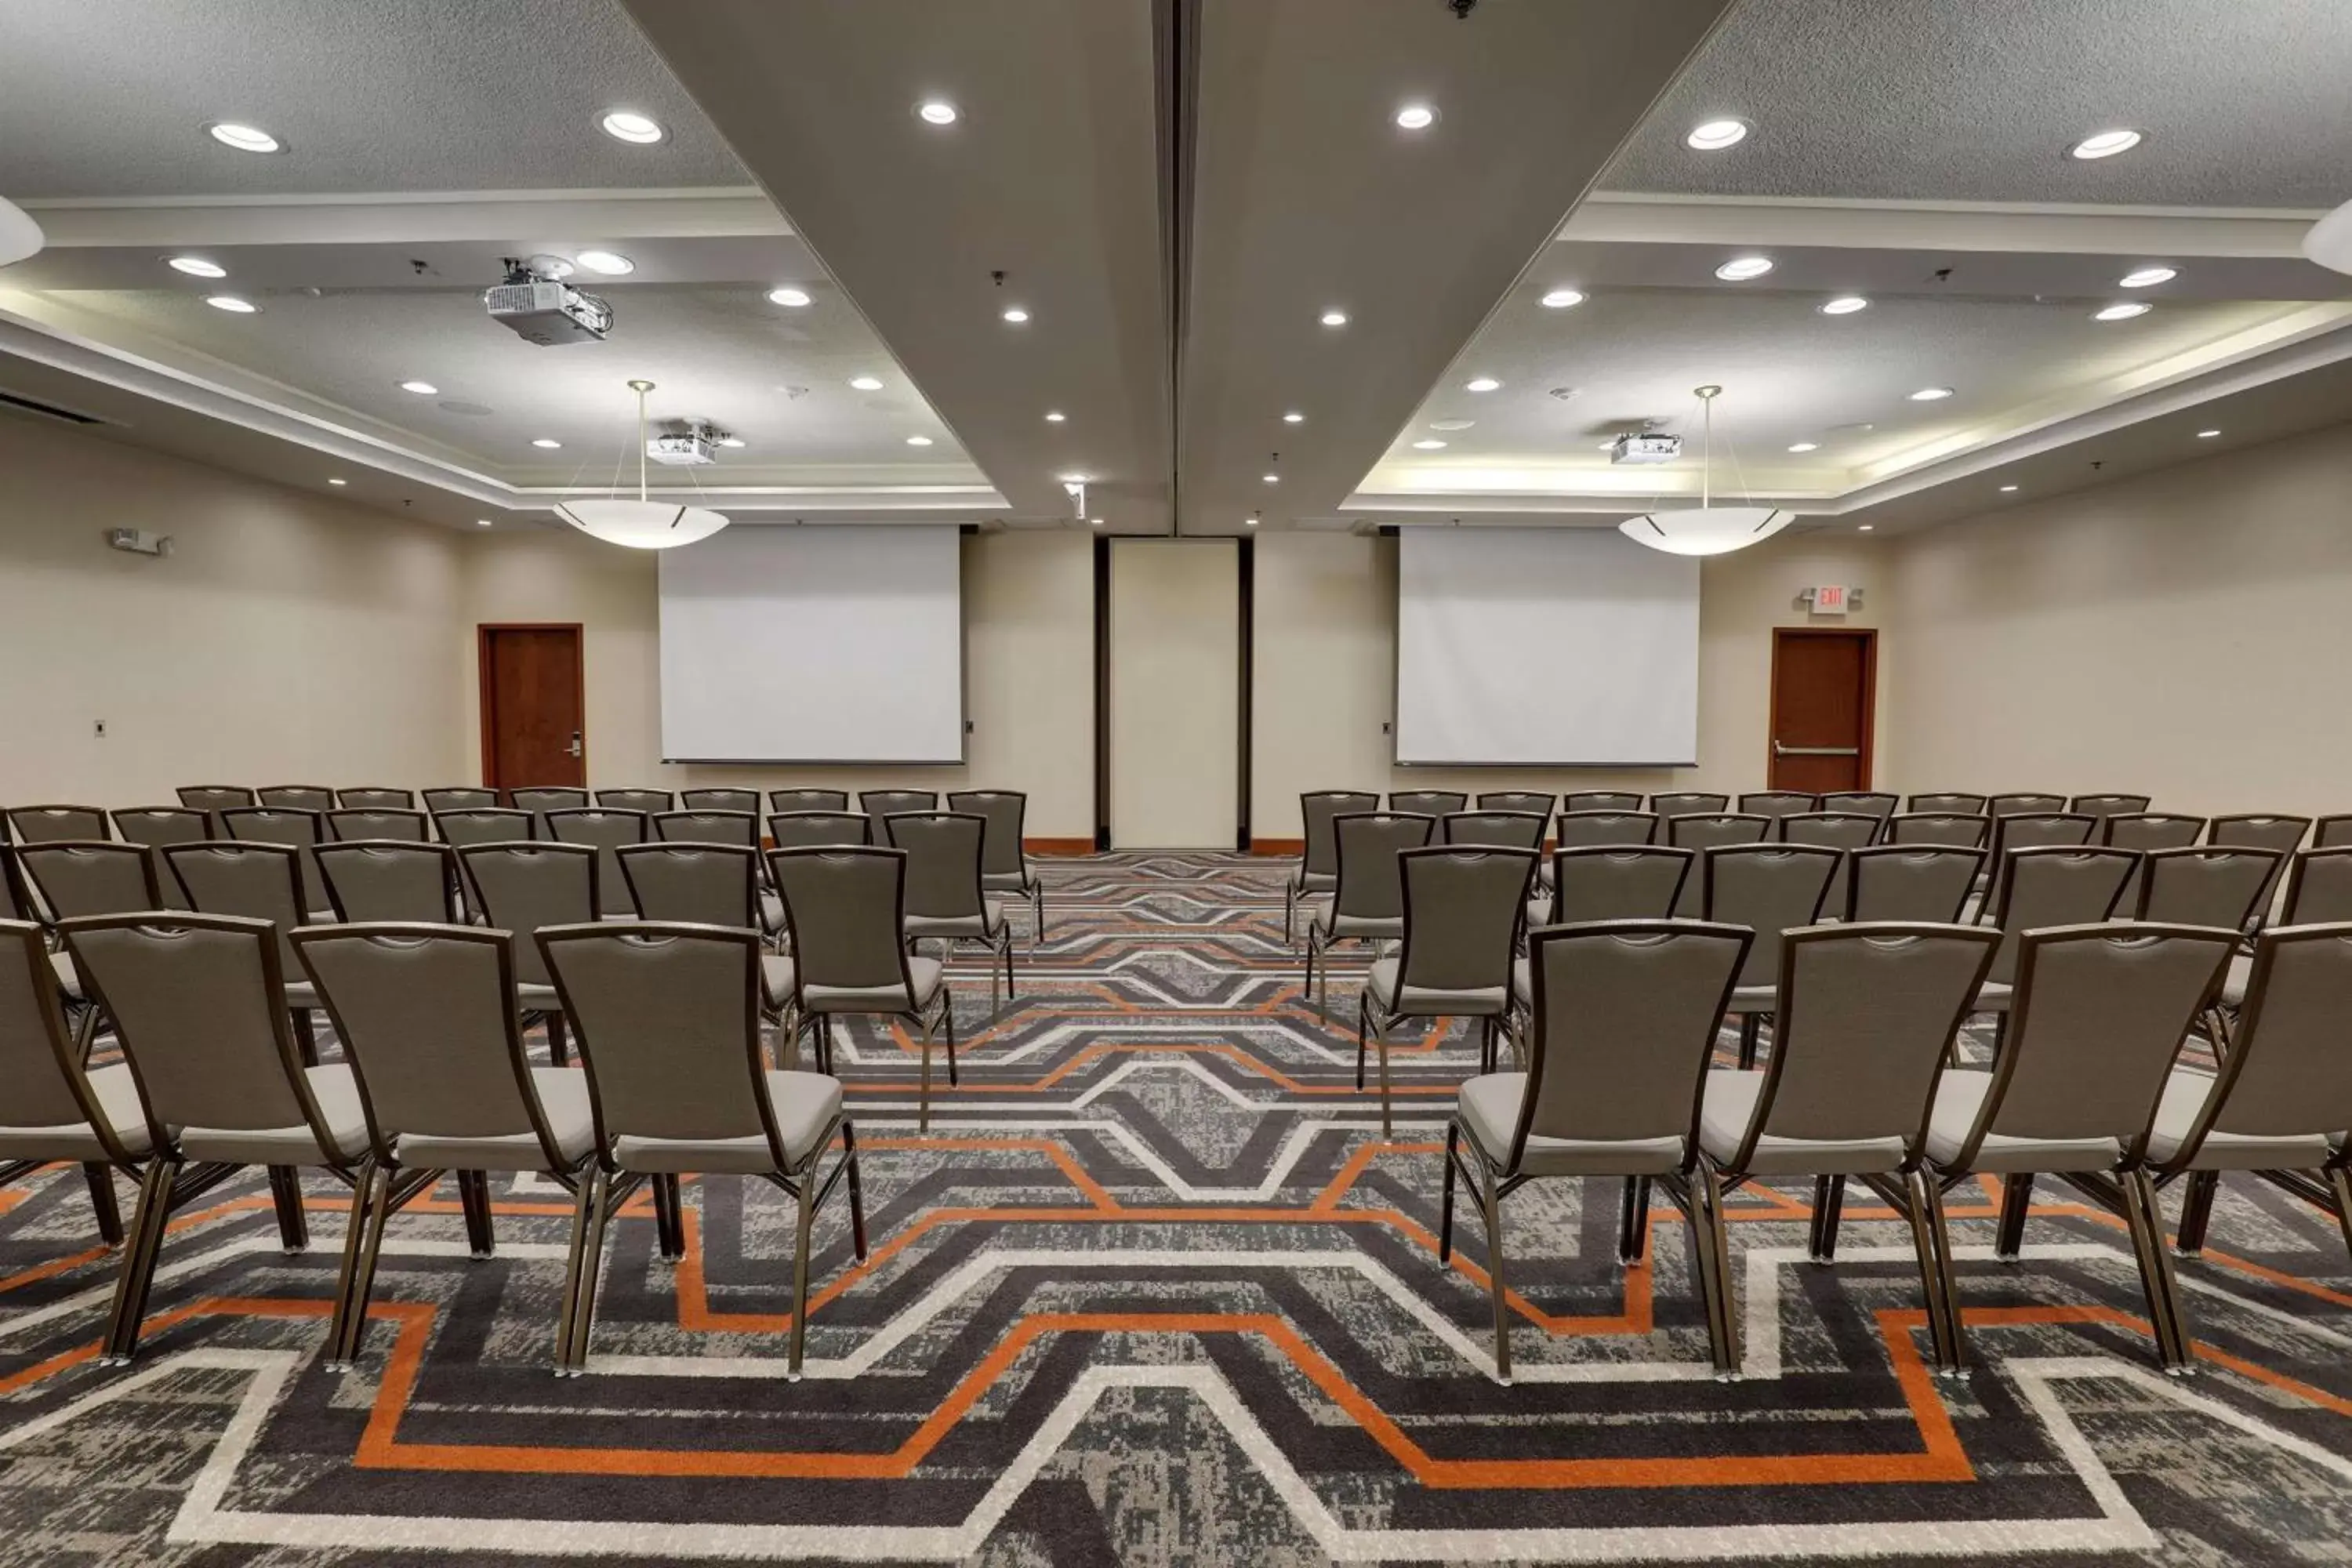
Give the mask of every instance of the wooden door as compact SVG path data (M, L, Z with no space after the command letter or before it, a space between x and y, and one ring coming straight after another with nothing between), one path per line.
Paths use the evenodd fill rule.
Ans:
M481 625L478 651L484 784L495 787L585 785L584 739L584 692L579 625Z
M1772 668L1770 742L1768 775L1770 789L1824 793L1871 788L1875 634L1868 630L1776 628Z

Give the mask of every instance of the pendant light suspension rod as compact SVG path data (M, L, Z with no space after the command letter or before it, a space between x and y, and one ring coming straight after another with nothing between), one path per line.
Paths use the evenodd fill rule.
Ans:
M1723 390L1719 384L1707 384L1695 389L1695 394L1702 402L1703 422L1702 490L1702 510L1711 506L1711 460L1712 402Z
M636 392L638 406L637 452L640 470L638 500L642 502L647 499L646 439L646 395L656 387L650 381L636 379L627 384Z

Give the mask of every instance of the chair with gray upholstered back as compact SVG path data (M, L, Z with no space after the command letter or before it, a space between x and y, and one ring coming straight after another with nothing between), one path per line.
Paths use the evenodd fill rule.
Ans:
M1921 1166L1921 1141L1943 1064L1990 961L1994 932L1941 923L1815 926L1787 932L1781 944L1774 1049L1767 1070L1710 1070L1701 1116L1702 1173L1713 1205L1746 1182L1814 1178L1810 1256L1819 1265L1833 1261L1845 1183L1857 1176L1910 1225L1938 1365L1952 1357L1940 1248L1940 1204ZM1727 1318L1736 1326L1741 1318L1727 1300Z
M259 787L256 791L256 804L262 807L321 813L334 808L336 805L334 790L325 786L294 784Z
M1648 812L1597 808L1561 813L1554 821L1554 843L1557 847L1623 847L1661 843L1659 817Z
M2003 938L1977 1003L1976 1011L2007 1015L2011 1008L2020 945L2024 933L2042 929L2101 924L2112 920L2125 887L2140 868L2142 858L2135 852L2106 848L2045 847L2014 851L1994 902L1987 906L1978 922L1998 927Z
M919 951L923 941L942 942L942 960L951 961L960 942L975 942L991 950L991 1016L999 1007L998 983L1001 976L1005 999L1014 995L1012 934L1003 900L989 897L983 884L982 858L987 819L978 815L950 812L895 813L882 821L888 846L905 851L904 917L906 939Z
M327 841L391 841L423 843L429 841L429 819L423 812L393 806L353 806L323 813L322 821Z
M2157 850L2189 847L2199 842L2206 828L2206 819L2199 816L2152 813L2128 813L2100 818L2096 842L2104 846L2151 853ZM2127 911L2137 907L2139 872L2137 868L2117 906L2119 910Z
M636 812L650 816L673 810L677 804L671 791L645 788L610 788L594 791L594 804L599 807Z
M0 1081L7 1085L6 1127L0 1129L0 1186L37 1173L53 1161L82 1165L101 1238L110 1247L124 1239L112 1173L119 1169L136 1178L152 1145L150 1129L129 1068L121 1063L86 1069L86 1042L75 1037L66 1017L43 930L32 921L0 920Z
M16 852L16 869L52 924L61 919L153 910L171 907L163 892L163 871L152 851L135 845L105 841L58 841L24 846ZM70 1012L76 1044L86 1055L101 1018L66 953L54 952L49 958L57 985Z
M2276 850L2207 845L2152 852L2145 857L2133 918L2160 924L2210 926L2242 929L2258 914L2263 895L2274 884L2286 856Z
M1564 847L1555 850L1551 858L1554 888L1545 923L1570 924L1630 920L1669 919L1684 883L1699 878L1696 852L1663 846L1633 844Z
M1817 796L1807 793L1775 790L1743 794L1738 797L1736 808L1738 814L1763 816L1777 821L1795 815L1814 813L1820 809Z
M1990 834L1990 819L1981 815L1938 812L1915 812L1897 815L1887 820L1881 837L1886 844L1910 846L1936 846L1968 848L1984 848Z
M868 834L873 825L862 813L820 810L782 812L767 818L768 836L772 848L822 847L869 845Z
M110 837L107 814L100 807L68 805L47 805L11 808L5 816L16 844L104 841Z
M279 963L283 936L264 921L233 917L149 913L74 920L62 927L65 942L93 995L111 1019L145 1108L152 1148L119 1281L104 1354L118 1365L133 1357L169 1214L242 1166L268 1166L284 1250L306 1249L309 1238L299 1170L321 1167L355 1189L367 1149L364 1119L354 1079L346 1064L311 1065L290 1032L283 998L290 988ZM184 857L205 847L181 846L166 854ZM257 856L263 846L239 846ZM293 868L280 867L290 886Z
M305 908L300 852L292 846L269 842L209 841L167 847L160 852L188 908L207 916L265 921L278 932L275 960L279 973L288 976L284 1004L306 1060L316 1060L315 1037L310 1013L317 1005L315 994L301 974L289 942L291 932L316 918L329 918L331 913L322 894L316 909Z
M337 922L399 922L443 924L457 920L459 871L455 851L448 845L387 840L341 842L321 846L316 855Z
M527 1026L537 1014L544 1016L552 1064L562 1067L567 1059L566 1023L560 999L537 944L528 940L537 930L595 921L604 900L599 853L592 847L557 842L505 842L457 847L463 880L473 903L491 926L509 931L517 940L513 952L517 1006Z
M2338 814L2320 816L2314 820L2311 834L2311 847L2315 848L2328 848L2352 845L2352 815Z
M441 841L457 849L478 844L529 841L538 837L538 821L527 811L507 808L469 806L436 812L432 820Z
M649 818L652 842L719 844L758 849L760 832L756 816L748 812L703 808L663 812Z
M1778 819L1774 837L1780 842L1834 848L1850 852L1874 846L1882 825L1879 818L1864 813L1824 810L1790 815ZM1849 866L1843 858L1832 877L1822 904L1823 919L1843 919L1847 898Z
M773 789L768 793L768 808L771 813L825 812L846 813L850 807L848 791L817 788Z
M1664 841L1671 847L1687 848L1703 856L1709 848L1761 843L1769 837L1774 823L1766 817L1724 812L1693 813L1661 818ZM1698 918L1703 905L1703 878L1696 875L1685 882L1675 913L1679 918Z
M1562 816L1587 812L1641 813L1643 809L1643 796L1638 793L1619 791L1570 791L1562 795L1560 809Z
M226 837L233 841L286 846L297 851L302 904L306 915L323 915L329 907L312 853L325 837L320 812L306 807L263 805L248 808L223 810L218 816ZM287 969L293 969L289 952L287 956Z
M1449 813L1438 820L1437 842L1451 846L1508 847L1538 852L1542 847L1548 819L1540 814L1490 810Z
M2213 817L2209 825L2206 842L2215 846L2272 849L2289 856L2300 847L2312 825L2308 817L2277 814L2241 814ZM2258 902L2255 919L2248 927L2250 933L2267 920L2276 885L2274 874L2273 882L2265 888Z
M767 857L772 879L783 899L793 951L793 1015L814 1028L819 1068L832 1071L834 1019L845 1016L877 1016L910 1022L920 1034L919 1130L928 1130L933 1040L944 1035L950 1087L959 1082L951 996L940 962L908 952L905 936L906 851L855 845L772 850Z
M416 803L415 793L409 789L386 787L354 787L336 791L336 805L342 809L383 808L406 811L415 809Z
M678 796L679 808L688 811L736 812L749 814L756 820L761 809L760 793L754 789L730 787L707 787L680 791Z
M2087 816L2103 822L2109 817L2143 814L2148 810L2152 799L2148 795L2123 794L2089 794L2074 796L2063 809L2071 814Z
M360 922L297 932L294 946L335 1026L359 1091L371 1149L352 1221L365 1227L352 1258L330 1336L329 1367L352 1365L362 1346L377 1261L390 1216L432 1189L441 1172L456 1172L470 1254L479 1259L496 1253L488 1173L539 1173L575 1194L584 1180L594 1133L585 1078L579 1072L530 1063L511 999L514 983L509 933L440 924ZM572 1304L567 1291L556 1334L557 1365L563 1366ZM383 846L414 856L422 847L449 858L446 847ZM338 856L332 849L321 856L331 879Z
M2067 811L2067 797L2063 795L2040 792L2013 792L1987 796L1984 813L1996 821L2013 816L2064 815Z
M2015 1000L2007 1029L1990 1070L1953 1068L1942 1075L1925 1142L1932 1178L1946 1191L1982 1173L2000 1175L2004 1184L1994 1255L2006 1263L2019 1260L2035 1175L2060 1174L2096 1205L2125 1218L2137 1255L2161 1362L2168 1370L2187 1366L2191 1357L2180 1331L2170 1260L2161 1239L2162 1215L2144 1156L2158 1103L2188 1030L2218 985L2238 932L2215 929L2116 922L2032 930L2017 942ZM1965 1363L1957 1290L1946 1310L1954 1331L1954 1368ZM2021 852L2016 880L2024 882L2024 856L2100 855L2116 851L2045 849Z
M982 816L987 823L982 847L982 883L987 890L1027 899L1032 912L1032 950L1044 940L1045 922L1043 884L1025 854L1025 794L1003 789L950 792L946 798L949 810Z
M1324 979L1317 1007L1328 1020L1328 949L1340 941L1391 942L1401 940L1403 932L1403 898L1399 852L1429 846L1436 825L1430 817L1391 813L1348 813L1332 819L1338 873L1329 903L1309 921L1303 994L1314 993L1319 959Z
M1898 796L1890 793L1867 791L1828 792L1819 797L1818 810L1823 813L1849 813L1871 816L1883 825L1896 813L1899 804Z
M218 832L216 814L222 810L251 806L257 804L254 792L245 786L204 785L200 786L179 786L175 791L176 798L183 806L203 811L215 818L215 834Z
M1887 844L1850 851L1845 868L1846 898L1842 919L1855 922L1952 923L1959 921L1987 858L1982 850L1948 846Z
M1416 790L1389 793L1386 808L1392 812L1423 815L1440 817L1465 811L1468 805L1468 797L1465 792L1437 790ZM1549 804L1544 814L1549 815Z
M110 813L116 838L154 850L170 844L197 842L212 837L215 824L206 811L179 806L152 806L117 809Z
M940 803L938 793L930 791L884 789L861 792L858 798L859 808L869 819L870 841L877 846L887 846L888 839L883 825L885 819L891 815L938 810Z
M1754 1066L1763 1021L1777 1014L1782 931L1816 924L1830 884L1844 851L1822 847L1765 843L1711 847L1702 855L1701 867L1703 917L1713 923L1746 927L1755 933L1728 1004L1728 1011L1741 1018L1739 1058L1742 1068Z
M1481 811L1510 811L1540 814L1549 817L1556 808L1555 797L1548 794L1524 791L1481 792L1475 798L1475 808Z
M480 786L445 786L426 789L421 792L422 804L427 813L436 816L445 812L499 807L499 795L496 789Z
M1950 792L1914 794L1905 803L1903 815L1987 816L1987 797L1981 795Z
M1664 822L1675 818L1691 816L1709 816L1728 813L1730 806L1730 797L1724 794L1702 792L1669 792L1651 795L1647 808Z
M767 897L761 886L759 851L753 846L688 840L621 847L614 853L638 919L667 923L691 923L760 930L765 938L769 928L761 905ZM781 1021L792 991L791 960L771 954L762 959L763 1008L772 1020Z
M2019 850L2050 847L2077 847L2090 844L2098 826L2095 819L2070 814L2035 812L1991 817L1988 862L1984 876L1988 904L1998 897L1998 886L2011 853Z
M649 837L646 814L636 809L601 806L554 810L544 814L548 833L554 841L589 846L597 849L601 914L634 919L635 911L613 853L622 846L646 842Z
M1294 940L1295 912L1301 900L1331 892L1336 884L1338 862L1334 819L1340 815L1377 812L1380 797L1368 792L1342 791L1304 792L1300 797L1303 839L1302 857L1285 884L1284 938L1286 944Z
M1719 1215L1694 1184L1700 1093L1732 985L1751 938L1746 930L1669 921L1555 927L1529 934L1533 1007L1527 1071L1484 1074L1462 1085L1447 1131L1438 1262L1451 1266L1454 1176L1463 1176L1484 1214L1498 1380L1511 1379L1501 1200L1526 1181L1549 1177L1625 1177L1629 1214L1622 1230L1639 1243L1647 1208L1635 1219L1630 1206L1643 1182L1656 1179L1692 1223L1698 1282L1717 1370L1727 1373L1735 1365Z
M660 1250L673 1259L685 1252L677 1182L680 1173L758 1177L774 1184L798 1203L787 1376L798 1378L803 1358L813 1222L817 1208L846 1173L854 1249L862 1262L866 1251L855 1131L844 1113L841 1083L825 1074L766 1068L760 1035L761 949L756 931L647 922L617 927L583 926L543 932L539 939L577 1025L596 1132L594 1169L575 1209L566 1356L574 1373L587 1363L605 1229L640 1181L651 1181L657 1211L668 1209ZM822 1156L837 1137L844 1152L829 1173L821 1173Z
M587 789L574 786L521 786L507 791L509 806L531 814L534 820L534 838L552 837L545 820L546 814L551 811L584 808L591 805Z
M1392 1127L1389 1031L1405 1019L1471 1018L1477 1019L1482 1073L1495 1071L1499 1037L1510 1011L1514 958L1523 908L1533 885L1537 854L1533 847L1451 846L1407 849L1398 854L1403 906L1402 934L1397 956L1373 962L1359 1002L1357 1089L1364 1088L1367 1037L1377 1047L1383 1135Z
M2294 925L2352 922L2352 845L2338 845L2297 851L2291 858L2283 905L2283 925Z

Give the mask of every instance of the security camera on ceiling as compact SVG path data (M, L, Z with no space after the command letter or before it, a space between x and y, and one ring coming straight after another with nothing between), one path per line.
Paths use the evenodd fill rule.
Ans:
M606 300L572 289L546 258L509 259L505 281L486 290L484 298L491 319L541 347L604 340L614 324L614 311Z

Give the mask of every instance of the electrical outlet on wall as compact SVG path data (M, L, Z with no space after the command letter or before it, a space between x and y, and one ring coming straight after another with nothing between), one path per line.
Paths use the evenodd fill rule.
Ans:
M107 732L107 725L104 720L100 719L94 721L94 738L102 739L106 738Z

